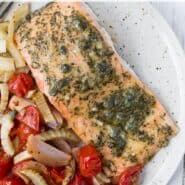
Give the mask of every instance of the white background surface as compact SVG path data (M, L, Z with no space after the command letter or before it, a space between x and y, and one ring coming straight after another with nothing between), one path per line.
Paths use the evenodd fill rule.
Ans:
M179 41L184 49L185 49L185 2L152 2L153 6L161 13L171 27L175 33ZM183 162L182 160L181 164L176 172L172 178L169 184L170 185L184 185L183 180Z

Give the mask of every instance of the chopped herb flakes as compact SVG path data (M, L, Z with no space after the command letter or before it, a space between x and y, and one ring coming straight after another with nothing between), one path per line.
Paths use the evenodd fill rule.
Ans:
M105 97L103 101L99 102L95 102L93 107L90 109L89 116L97 119L107 125L110 125L113 130L113 134L109 136L108 145L111 149L114 155L118 156L121 155L124 149L126 142L127 133L135 135L138 139L149 144L153 144L153 138L145 133L144 132L140 132L139 128L141 127L144 122L146 117L151 113L152 108L155 104L155 100L153 96L152 96L147 93L137 85L135 85L126 89L121 89L112 93L112 94ZM100 139L98 139L97 142L98 144Z

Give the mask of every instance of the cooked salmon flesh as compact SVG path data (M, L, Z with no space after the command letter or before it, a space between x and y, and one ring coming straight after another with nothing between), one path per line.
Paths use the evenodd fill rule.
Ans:
M29 66L39 88L46 96L49 100L60 112L67 121L69 125L85 144L92 143L102 155L103 170L110 178L118 176L127 168L136 164L144 164L151 159L160 148L166 146L170 138L176 134L177 130L176 126L164 108L154 95L138 78L132 71L122 64L122 60L115 50L111 41L107 34L97 22L92 12L83 3L65 2L53 2L27 16L18 27L15 33L15 40L25 60Z

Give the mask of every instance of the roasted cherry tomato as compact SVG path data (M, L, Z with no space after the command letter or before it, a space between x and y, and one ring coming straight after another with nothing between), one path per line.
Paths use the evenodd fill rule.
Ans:
M31 106L28 106L21 112L16 115L16 119L20 121L28 126L34 130L38 132L40 129L40 118L38 109L34 106L30 105Z
M28 91L32 89L33 87L33 80L31 76L25 73L18 73L20 74L15 74L9 81L8 83L9 89L10 92L18 96L22 97L26 95Z
M93 185L93 182L91 177L85 178L87 177L84 177L79 173L78 172L69 184L70 185Z
M20 178L14 177L10 177L12 178L4 178L4 179L0 181L0 185L25 185L25 184Z
M22 161L17 163L13 166L11 171L13 175L15 175L17 178L17 173L18 173L22 168L23 170L26 165L29 166L26 164L29 164L30 160L24 160L26 161Z
M54 181L58 184L62 184L63 181L65 177L65 168L52 168L50 171L50 175Z
M17 129L17 135L19 138L19 142L20 140L19 145L19 151L24 147L26 143L29 136L31 135L35 135L39 133L39 132L31 128L25 124L23 123L19 123L19 125Z
M8 175L9 172L11 168L13 163L12 164L12 160L11 157L10 157L2 151L0 153L0 179L2 179L7 175Z
M100 155L97 150L96 150L94 146L90 145L86 145L80 149L79 156L79 165L81 174L85 177L90 177L94 176L101 171L102 165Z
M130 167L122 173L119 181L119 185L132 185L132 181L137 179L139 174L141 171L143 167L143 165L139 164L138 165L132 166Z

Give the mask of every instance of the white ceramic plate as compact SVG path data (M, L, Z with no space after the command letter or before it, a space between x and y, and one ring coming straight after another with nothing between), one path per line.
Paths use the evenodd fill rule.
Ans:
M149 3L122 3L88 2L89 5L97 16L101 25L106 28L106 29L111 36L115 44L115 46L119 54L127 61L130 66L136 73L154 92L167 109L171 115L178 123L180 130L179 134L170 142L169 146L161 150L146 167L142 175L141 181L141 185L166 185L176 169L182 157L185 150L184 139L185 141L185 116L184 112L185 106L185 59L183 51L178 42L174 34L163 19L153 8ZM32 9L34 10L44 5L46 3L32 3Z

